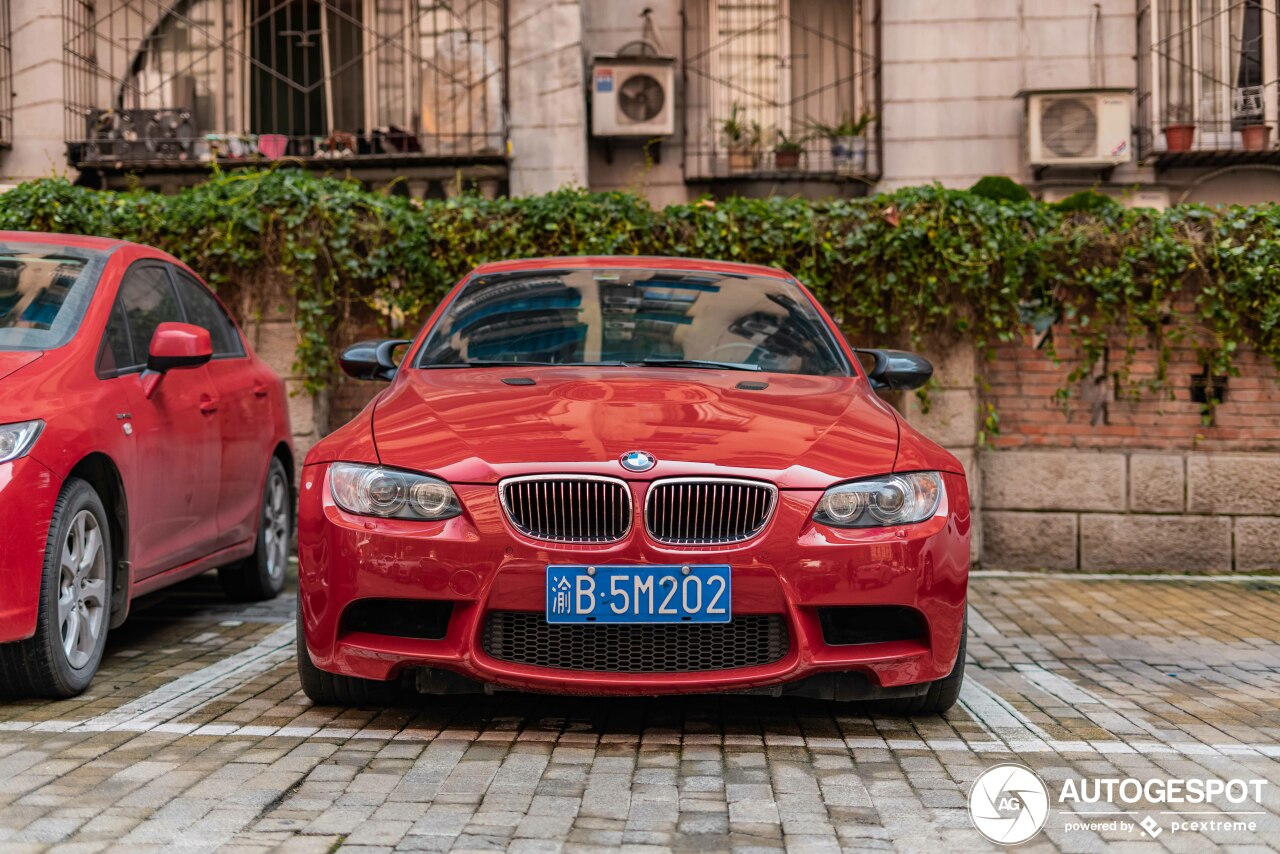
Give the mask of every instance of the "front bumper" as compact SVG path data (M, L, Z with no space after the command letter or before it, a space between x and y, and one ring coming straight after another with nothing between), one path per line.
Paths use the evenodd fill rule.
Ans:
M0 465L0 575L3 579L3 592L0 596L0 643L26 639L34 634L37 620L43 567L53 509L60 487L59 481L49 469L29 455Z
M572 546L529 541L506 522L493 485L454 485L466 512L455 519L429 523L353 516L335 506L327 491L326 464L304 468L299 513L300 599L308 653L316 666L329 672L375 680L392 679L412 670L447 671L488 686L558 693L620 695L739 692L798 693L847 699L914 693L908 688L945 677L954 666L963 628L969 561L969 506L964 478L945 474L946 497L937 515L925 523L888 529L839 530L813 524L810 517L820 491L781 491L775 514L764 531L746 544L696 549L663 547L648 539L639 520L625 541L607 546ZM728 562L733 572L732 613L783 615L791 639L785 656L771 663L716 671L661 673L589 672L542 667L496 659L485 651L481 636L489 611L544 611L547 564L639 565ZM343 629L343 610L359 599L451 601L452 611L444 637L435 641ZM906 606L920 612L926 629L920 638L853 645L826 644L818 609L852 605ZM635 507L643 507L645 482L632 482Z

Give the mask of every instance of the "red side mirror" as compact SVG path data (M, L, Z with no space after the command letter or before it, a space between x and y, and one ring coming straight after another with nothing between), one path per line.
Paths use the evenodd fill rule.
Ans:
M189 324L173 322L165 322L157 326L150 343L147 364L148 375L144 378L144 386L148 400L153 395L162 376L170 370L197 367L206 363L212 358L212 348L210 335L207 329Z

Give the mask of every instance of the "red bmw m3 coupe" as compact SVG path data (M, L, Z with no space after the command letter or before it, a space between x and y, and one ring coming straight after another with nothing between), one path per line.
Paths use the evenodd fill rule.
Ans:
M312 448L304 464L299 507L300 619L299 667L304 691L319 704L386 702L409 685L427 693L505 689L593 695L651 695L732 691L878 702L905 713L942 712L955 702L963 679L970 516L965 474L958 460L910 427L875 391L919 387L932 373L924 359L899 351L853 350L811 294L785 271L739 264L658 258L600 257L512 261L481 266L456 286L414 341L366 341L344 352L341 365L352 376L391 382L357 418Z
M152 248L114 240L0 231L0 564L5 586L0 598L0 694L66 697L86 689L102 657L108 631L125 620L132 598L217 566L225 590L236 599L266 599L281 590L292 532L292 451L284 383L252 351L218 299L179 261Z

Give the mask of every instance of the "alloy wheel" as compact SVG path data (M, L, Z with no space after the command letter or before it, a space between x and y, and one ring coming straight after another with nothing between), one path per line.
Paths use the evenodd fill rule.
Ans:
M289 516L288 487L282 474L273 471L270 475L266 498L264 502L262 523L268 575L274 584L282 578L287 564L290 533L289 528Z
M84 667L93 656L105 626L107 609L107 558L101 529L95 514L85 509L78 512L72 520L61 554L57 605L58 621L63 650L69 665L76 670Z

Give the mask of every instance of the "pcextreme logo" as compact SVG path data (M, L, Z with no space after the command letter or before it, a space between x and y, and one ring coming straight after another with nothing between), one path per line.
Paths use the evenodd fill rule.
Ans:
M1058 805L1067 807L1065 830L1116 830L1140 832L1153 839L1167 828L1175 833L1254 830L1257 824L1248 817L1265 814L1255 809L1232 809L1246 805L1260 806L1268 780L1216 779L1152 779L1144 782L1133 778L1065 779L1057 798ZM1032 839L1044 828L1050 812L1050 796L1044 780L1029 768L1012 762L991 767L978 776L970 791L968 805L974 827L989 840L1000 845L1015 845ZM1183 821L1180 810L1168 808L1184 805L1210 805L1216 802L1224 807L1211 819L1198 818ZM1119 810L1093 811L1087 807L1093 804L1134 806L1134 811ZM1151 815L1141 816L1149 807L1164 807L1160 814L1176 817L1160 822Z

